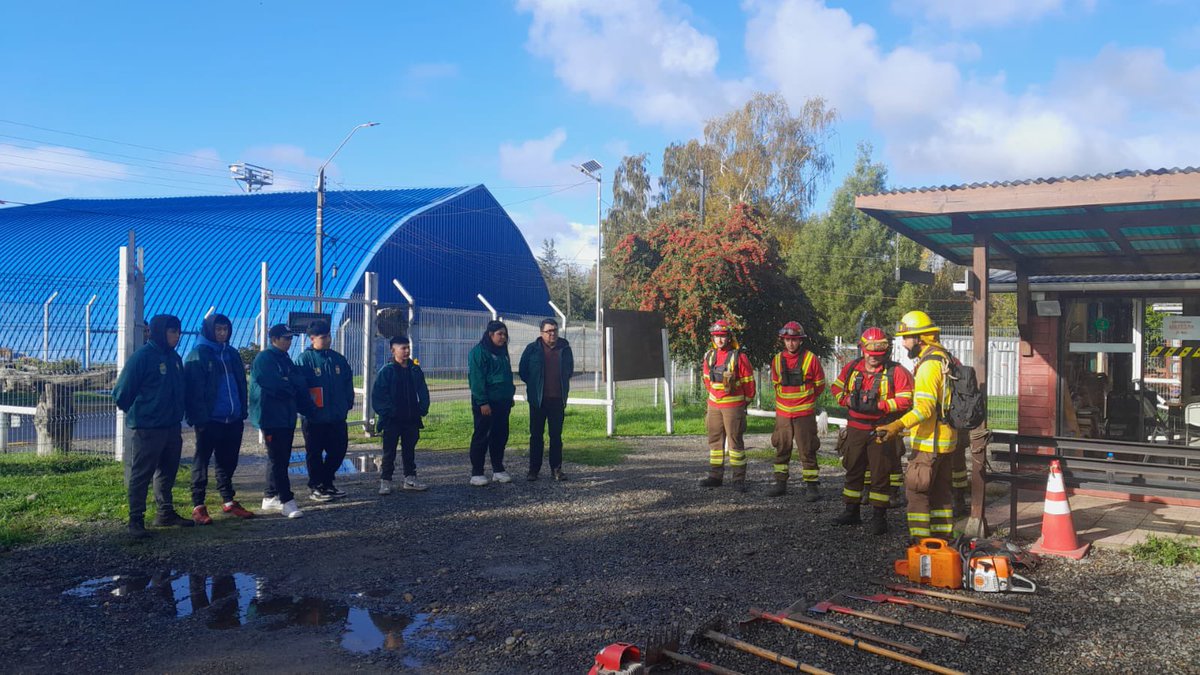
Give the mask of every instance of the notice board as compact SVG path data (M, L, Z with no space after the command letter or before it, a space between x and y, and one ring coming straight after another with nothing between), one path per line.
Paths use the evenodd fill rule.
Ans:
M665 326L663 313L627 310L605 309L603 315L605 328L612 328L613 354L613 381L624 381L665 377L662 332Z

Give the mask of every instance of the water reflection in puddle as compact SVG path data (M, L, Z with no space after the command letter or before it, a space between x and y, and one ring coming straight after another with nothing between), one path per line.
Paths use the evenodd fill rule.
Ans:
M89 580L63 592L68 596L81 598L125 597L140 594L156 596L173 605L177 619L205 611L207 628L217 630L230 629L260 622L268 631L297 626L342 625L341 647L355 653L368 653L379 649L403 652L405 665L413 668L424 663L419 657L445 651L449 645L448 633L454 629L453 621L446 616L421 613L411 616L390 614L330 600L307 596L271 596L266 593L264 582L252 574L239 573L211 576L179 573L173 570L152 575L112 575ZM357 596L382 597L389 593L389 589L373 589Z

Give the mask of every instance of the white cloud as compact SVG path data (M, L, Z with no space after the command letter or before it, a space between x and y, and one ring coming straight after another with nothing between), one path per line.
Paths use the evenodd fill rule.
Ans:
M566 130L557 128L544 138L528 140L519 143L505 142L499 147L499 166L500 174L504 179L519 185L549 185L558 184L574 177L575 170L567 163L556 160L555 157L567 138Z
M993 27L1032 22L1042 18L1046 15L1065 12L1070 3L1088 11L1095 5L1094 0L1082 0L1072 3L1062 0L989 0L982 2L965 2L961 0L895 0L892 7L902 14L920 14L928 21L942 25L948 25L953 29L959 30L980 27Z
M575 222L546 204L534 202L527 210L509 210L509 214L518 226L535 256L540 254L543 240L553 239L560 257L579 267L591 267L596 259L597 237L597 230L594 222L589 224Z
M1161 50L1104 48L1094 59L1063 64L1053 80L1013 92L1003 72L968 79L949 55L955 51L899 46L889 51L882 48L872 27L817 0L750 0L746 45L754 67L796 107L809 97L824 96L846 117L869 118L882 138L885 156L897 184L920 184L931 179L969 182L1185 165L1196 160L1188 152L1200 132L1192 131L1200 103L1200 69L1180 71L1170 69Z
M0 144L0 181L57 194L72 194L82 187L108 181L121 181L130 177L127 165L95 158L85 151L59 146L41 146L30 148L4 144Z
M457 78L460 74L460 70L457 64L446 62L413 63L404 72L402 92L408 97L422 99L430 97L436 83Z
M746 83L725 81L715 75L719 52L716 39L697 30L687 18L685 8L660 0L611 0L605 3L555 0L518 0L517 8L532 15L527 48L534 54L552 61L556 76L572 91L585 94L592 100L628 108L639 121L646 123L697 128L705 118L739 103L751 92Z

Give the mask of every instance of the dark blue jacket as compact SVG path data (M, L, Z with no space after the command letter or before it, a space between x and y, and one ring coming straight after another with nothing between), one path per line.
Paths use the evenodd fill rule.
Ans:
M307 388L307 382L300 368L296 366L285 352L271 345L256 356L251 368L249 390L250 422L258 429L294 428L298 413L309 415L316 411Z
M150 340L135 352L127 361L112 392L112 398L119 409L126 412L126 426L135 429L169 428L179 425L184 417L185 399L185 380L182 360L174 349L167 346L167 328L179 329L179 320L173 316L159 315L152 318L150 325Z
M218 323L231 324L224 315L215 314L205 319L196 345L189 353L183 365L187 382L186 419L192 427L201 426L211 421L224 422L238 422L246 419L248 415L248 392L245 368L237 349L227 343L220 343L215 341L215 328Z

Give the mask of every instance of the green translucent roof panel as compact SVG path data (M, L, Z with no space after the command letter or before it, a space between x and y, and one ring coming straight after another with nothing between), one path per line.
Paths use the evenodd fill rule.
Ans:
M1006 218L1023 217L1034 217L1051 216L1074 215L1085 214L1086 210L1082 208L1061 208L1057 209L1049 209L1014 211L986 212L969 214L969 217L974 220L1002 219Z
M1163 202L1119 205L1105 206L1101 207L1103 211L1110 212L1145 211L1169 209L1190 208L1200 208L1200 201L1191 201L1187 202Z

